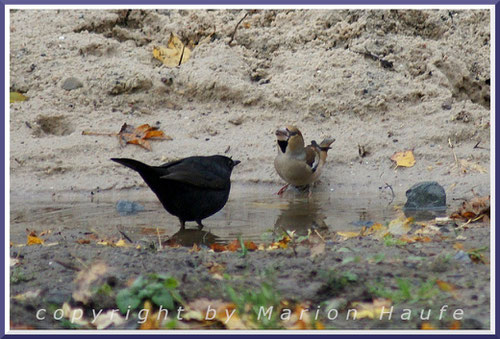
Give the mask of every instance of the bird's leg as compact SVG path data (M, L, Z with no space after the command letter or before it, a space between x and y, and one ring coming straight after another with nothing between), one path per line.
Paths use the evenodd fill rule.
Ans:
M280 196L284 193L287 188L288 188L289 184L287 184L283 186L276 194Z
M198 230L202 230L202 229L204 226L201 221L202 220L196 220L196 221L198 225Z
M308 198L309 200L312 196L312 192L313 184L310 184L308 190Z
M181 224L180 229L183 230L185 229L185 221L181 219L179 219L179 220Z

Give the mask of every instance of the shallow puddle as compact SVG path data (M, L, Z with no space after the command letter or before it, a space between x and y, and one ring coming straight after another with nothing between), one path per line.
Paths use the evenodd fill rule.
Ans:
M149 239L160 236L162 240L170 238L181 245L190 246L195 242L208 244L214 242L229 242L241 236L243 240L266 241L274 234L281 234L285 230L293 230L300 235L306 235L309 229L315 229L323 235L333 231L357 231L364 226L370 227L373 222L383 223L394 218L397 212L394 206L402 203L397 199L390 204L390 200L367 194L330 191L324 192L313 192L310 197L305 193L288 191L281 198L275 194L277 188L273 186L263 186L258 188L236 187L232 189L229 201L221 211L203 221L205 226L202 232L198 230L195 222L187 222L185 230L179 230L179 222L177 218L167 213L152 193L145 188L115 192L101 192L91 197L83 194L63 197L57 196L47 199L28 197L19 194L11 195L10 221L11 241L22 244L26 238L26 229L38 231L50 230L54 233L60 232L63 237L66 230L77 231L83 235L93 232L100 238L120 237L120 230L134 241ZM143 206L144 210L132 215L121 216L116 209L116 203L121 200L135 202Z

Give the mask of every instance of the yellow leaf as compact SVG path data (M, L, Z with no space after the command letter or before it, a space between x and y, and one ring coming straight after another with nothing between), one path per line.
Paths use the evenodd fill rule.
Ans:
M141 330L148 330L159 329L160 327L160 321L162 318L157 316L159 315L156 313L153 314L153 308L152 303L148 300L146 300L142 309L144 309L148 311L147 313L147 317L144 323L141 324L140 329Z
M357 319L361 319L365 318L374 319L376 318L379 319L382 312L386 312L390 309L392 302L388 299L377 298L371 302L353 302L352 305L357 311Z
M115 244L116 247L125 247L127 246L126 242L122 239L118 240Z
M411 167L415 165L415 160L414 155L412 150L405 150L407 151L398 152L394 153L391 157L391 160L396 162L397 167Z
M423 324L422 322L421 329L424 330L434 330L436 329L433 325L428 322L424 322Z
M168 43L168 48L162 47L154 46L153 51L153 57L159 60L168 67L176 67L187 61L190 57L191 51L189 47L185 46L179 38L175 34L171 33Z
M21 102L26 101L28 98L22 94L18 92L10 92L10 103Z
M32 233L28 235L27 244L27 245L31 245L42 244L44 243L43 239L40 238L33 233Z
M407 234L411 229L411 225L413 221L413 218L400 217L398 218L393 220L389 223L388 228L388 232L394 235L400 235Z
M449 283L446 282L438 279L437 281L436 279L436 283L440 289L446 292L451 292L455 290L455 286L453 284Z
M386 235L388 231L387 227L379 223L374 223L370 228L365 231L365 235L372 235L377 238L382 238Z
M337 232L337 234L345 239L353 238L356 237L360 236L360 232L345 231L339 231L341 232Z

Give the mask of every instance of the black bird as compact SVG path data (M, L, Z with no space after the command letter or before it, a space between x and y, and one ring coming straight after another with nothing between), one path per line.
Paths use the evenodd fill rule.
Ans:
M233 169L240 161L219 155L212 156L194 156L167 163L160 166L150 166L133 159L121 158L112 158L111 160L117 162L138 172L147 184L157 196L164 207L169 213L178 217L181 224L181 230L185 228L185 221L196 221L200 230L203 228L202 220L214 214L224 207L228 199L230 188L230 176Z

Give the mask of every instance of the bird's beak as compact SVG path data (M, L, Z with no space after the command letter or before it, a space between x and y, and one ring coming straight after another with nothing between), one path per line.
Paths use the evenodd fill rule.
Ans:
M277 138L278 141L287 141L289 137L289 133L287 129L285 128L280 128L276 130L275 134Z
M233 160L233 167L234 167L240 163L242 161L237 160Z

